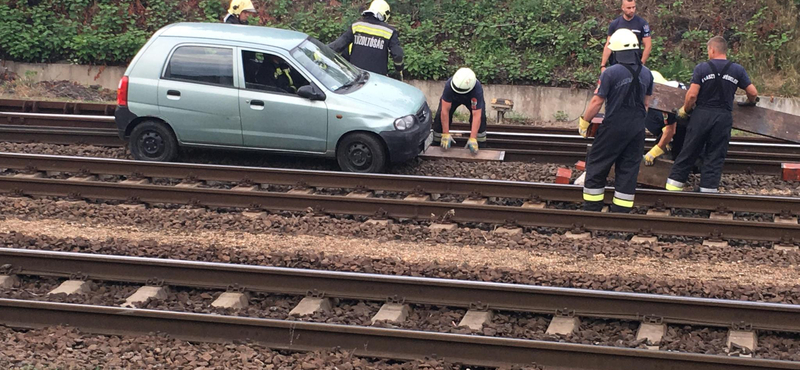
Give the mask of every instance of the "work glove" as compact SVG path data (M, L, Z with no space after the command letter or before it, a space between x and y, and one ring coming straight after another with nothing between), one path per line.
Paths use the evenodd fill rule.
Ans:
M588 131L590 124L590 122L585 120L582 116L579 119L579 128L578 132L583 138L587 138L588 136Z
M678 118L684 120L688 120L690 115L689 113L685 111L684 107L681 107L677 112L676 114Z
M648 166L653 166L656 158L657 158L665 153L658 145L655 145L644 157L645 165Z
M748 100L746 100L742 102L738 102L737 105L741 107L755 107L760 100L760 99L758 96L755 101L756 102L751 102Z
M478 153L479 149L479 145L476 138L470 138L467 143L468 144L464 147L468 149L469 149L472 154L475 155Z
M451 146L452 143L455 143L455 141L449 133L443 133L440 142L440 147L444 150L448 150Z

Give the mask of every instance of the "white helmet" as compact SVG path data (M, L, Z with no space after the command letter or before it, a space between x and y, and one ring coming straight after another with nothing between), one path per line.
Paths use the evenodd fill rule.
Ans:
M388 21L391 12L390 9L390 5L384 0L374 0L371 4L368 10L364 11L361 15L365 15L369 13L373 14L377 19L383 22Z
M451 80L451 87L456 93L461 94L467 94L473 90L477 83L477 78L475 73L469 68L460 68L454 75Z
M628 29L619 29L610 37L609 44L609 49L615 52L619 51L632 50L640 50L639 42L638 38L635 33Z

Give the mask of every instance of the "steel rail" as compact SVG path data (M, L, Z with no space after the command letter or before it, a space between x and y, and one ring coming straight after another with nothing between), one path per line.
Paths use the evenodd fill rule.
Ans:
M449 361L479 366L504 366L537 363L543 366L587 370L647 369L684 370L737 370L800 369L799 362L780 361L608 347L489 337L327 324L164 311L0 299L0 317L3 324L17 328L36 328L61 325L69 325L91 333L111 335L148 335L152 333L165 333L177 339L202 342L216 342L251 341L273 349L296 351L325 350L336 347L354 351L355 355L402 360L419 359L434 355Z
M120 139L116 130L76 128L48 127L20 126L19 125L9 126L0 124L0 138L4 141L9 142L58 144L63 145L91 145L107 147L122 147L126 143Z
M758 330L789 332L800 332L800 305L794 305L628 293L512 284L327 271L148 258L5 248L0 248L0 265L10 265L17 274L41 276L68 277L78 272L96 280L132 283L146 283L156 278L168 285L186 287L220 289L236 285L249 291L279 294L304 295L312 291L334 298L361 300L384 301L389 297L395 297L408 303L467 308L474 304L486 305L493 310L528 312L550 314L565 308L575 312L575 316L637 321L646 316L659 318L670 324L728 327L733 323L745 323Z
M598 231L752 240L775 242L800 240L800 224L793 224L650 216L517 207L402 200L378 198L361 199L339 196L307 195L241 190L227 190L119 183L93 182L0 176L0 192L36 196L73 197L87 199L124 201L135 200L147 203L162 203L259 209L274 211L302 212L313 209L321 213L369 216L383 216L391 218L425 220L449 218L450 222L465 223L481 223L530 227L575 228Z
M509 181L373 174L360 174L340 172L263 168L198 164L150 162L95 158L9 153L0 153L0 168L27 170L158 178L192 179L196 180L311 187L357 189L413 193L473 195L547 201L582 202L582 186L566 185ZM640 189L637 193L636 203L640 206L713 210L723 209L736 212L744 212L800 215L800 198L726 194L708 194ZM606 199L613 197L614 188L607 188Z

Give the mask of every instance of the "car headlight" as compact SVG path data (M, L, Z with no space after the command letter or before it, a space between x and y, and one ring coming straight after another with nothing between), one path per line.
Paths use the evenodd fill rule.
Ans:
M403 117L399 118L394 121L394 125L397 130L406 130L411 128L416 122L416 118L412 115L410 115Z

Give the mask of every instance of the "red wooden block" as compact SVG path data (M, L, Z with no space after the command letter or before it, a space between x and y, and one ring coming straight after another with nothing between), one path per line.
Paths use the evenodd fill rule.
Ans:
M566 168L559 168L557 174L556 183L559 184L569 184L571 179L572 172L570 169Z
M575 166L578 171L585 171L585 165L586 165L585 161L578 161Z
M784 181L800 181L800 163L782 163L782 172Z

